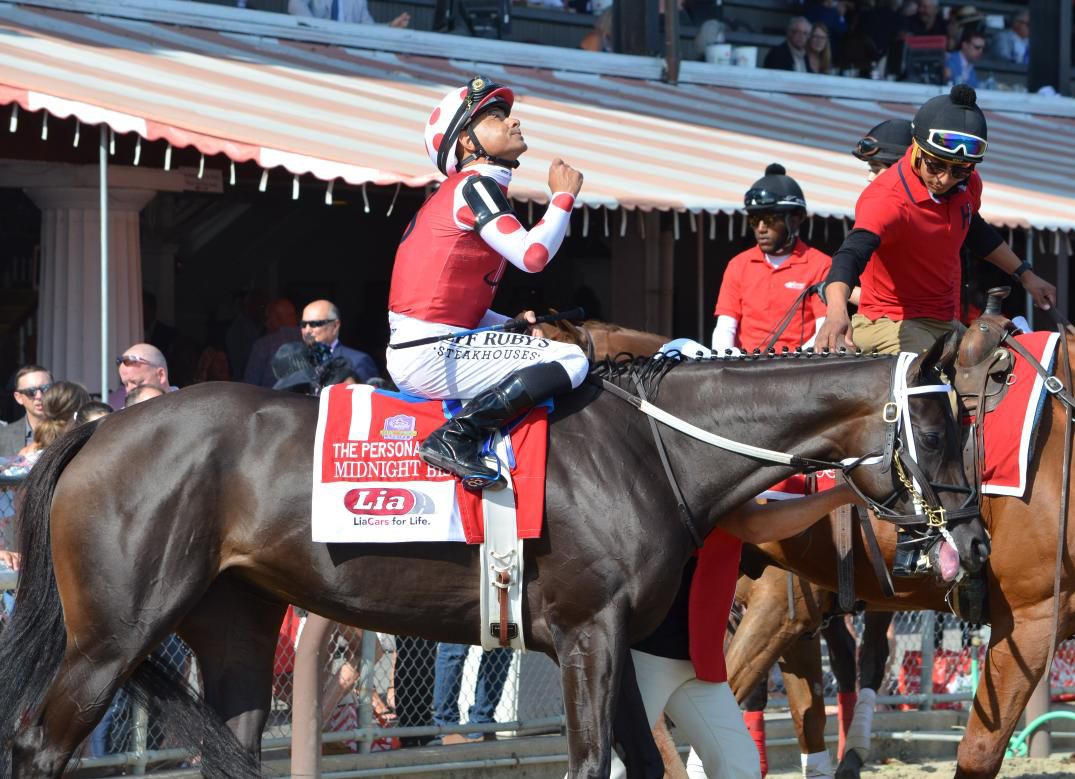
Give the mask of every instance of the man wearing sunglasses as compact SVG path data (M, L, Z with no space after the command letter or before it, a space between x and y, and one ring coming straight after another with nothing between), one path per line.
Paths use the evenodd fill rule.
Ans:
M14 396L15 401L25 412L24 416L7 425L0 426L0 457L15 457L32 439L34 430L43 418L43 395L52 383L52 377L47 368L32 364L24 366L16 373Z
M335 304L327 300L315 300L304 308L299 324L302 340L309 346L320 344L328 349L325 361L334 357L345 358L355 373L364 382L379 375L379 371L373 359L366 353L346 346L340 343L339 336L341 321L339 310Z
M1019 280L1040 308L1047 309L1055 302L1056 287L1037 276L978 214L983 182L974 168L986 158L987 126L972 88L957 84L949 94L932 98L919 109L913 123L913 143L892 170L872 181L857 201L854 227L834 256L825 288L827 302L826 319L815 340L817 349L848 347L888 353L902 351L923 352L958 324L961 275L960 249L965 240L972 251ZM862 288L858 314L850 318L847 309L848 296L857 283Z
M744 196L744 205L757 245L733 257L723 277L715 311L717 320L712 339L713 349L720 353L729 348L738 347L748 352L768 346L785 314L795 305L796 313L773 345L779 353L782 347L792 350L811 341L824 316L824 306L818 297L805 290L823 281L830 268L830 256L808 246L799 236L799 229L806 215L806 202L801 188L782 166L774 163L768 166L763 177L754 183Z

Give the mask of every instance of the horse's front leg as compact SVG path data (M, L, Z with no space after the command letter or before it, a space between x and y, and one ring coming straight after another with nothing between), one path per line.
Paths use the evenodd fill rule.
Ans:
M615 741L620 745L627 775L631 779L662 779L666 773L663 757L654 740L649 720L637 682L632 655L628 650L625 654L613 727ZM670 758L678 761L682 769L682 761L673 748Z
M566 718L569 758L569 778L574 779L606 779L610 776L613 738L613 725L627 648L625 614L617 607L609 606L581 625L553 629L553 642L560 666Z
M1049 601L1039 604L1033 616L1019 613L1003 615L999 620L995 613L990 643L966 731L958 750L956 778L992 779L999 772L1006 748L1027 702L1032 692L1043 675L1053 637L1053 624ZM997 596L991 593L992 603L999 603Z

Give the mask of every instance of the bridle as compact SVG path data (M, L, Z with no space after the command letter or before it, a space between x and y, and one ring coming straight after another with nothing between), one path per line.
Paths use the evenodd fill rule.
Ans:
M881 412L884 428L884 442L880 451L836 461L805 457L736 441L705 430L662 409L648 400L642 380L632 365L627 369L638 394L634 394L601 377L599 387L629 403L647 416L666 476L676 498L681 519L695 544L701 546L703 539L672 469L658 423L711 446L762 462L792 467L801 472L808 473L824 470L840 470L844 475L845 481L861 502L870 508L878 518L900 525L925 525L936 528L946 536L948 521L978 517L977 489L931 482L918 464L909 404L911 398L918 395L951 392L950 384L908 386L907 374L916 355L905 352L897 358L890 387L889 398ZM899 486L887 499L879 501L867 496L851 477L854 471L862 466L881 464L883 473L894 469ZM938 491L965 491L969 495L959 509L945 509L937 495ZM891 506L904 493L910 495L915 513L901 513ZM680 355L672 353L663 359L680 360Z

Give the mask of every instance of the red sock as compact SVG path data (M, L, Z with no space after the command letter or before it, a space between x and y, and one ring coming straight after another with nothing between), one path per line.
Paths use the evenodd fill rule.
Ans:
M755 743L758 751L760 762L761 776L766 777L768 770L766 747L764 713L761 711L748 711L744 713L744 720L748 731Z
M857 693L853 692L847 693L839 692L837 696L838 712L838 728L839 732L838 749L838 762L844 755L846 736L849 728L851 724L857 699Z

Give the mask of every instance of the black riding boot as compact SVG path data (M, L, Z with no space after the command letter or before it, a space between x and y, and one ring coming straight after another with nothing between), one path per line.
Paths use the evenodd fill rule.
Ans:
M570 390L571 384L566 370L556 363L528 366L516 372L491 389L482 392L466 403L460 412L431 434L420 446L419 453L424 461L451 473L463 481L464 486L473 489L500 489L507 485L497 471L487 466L480 453L485 440L495 431L523 411L553 396Z

